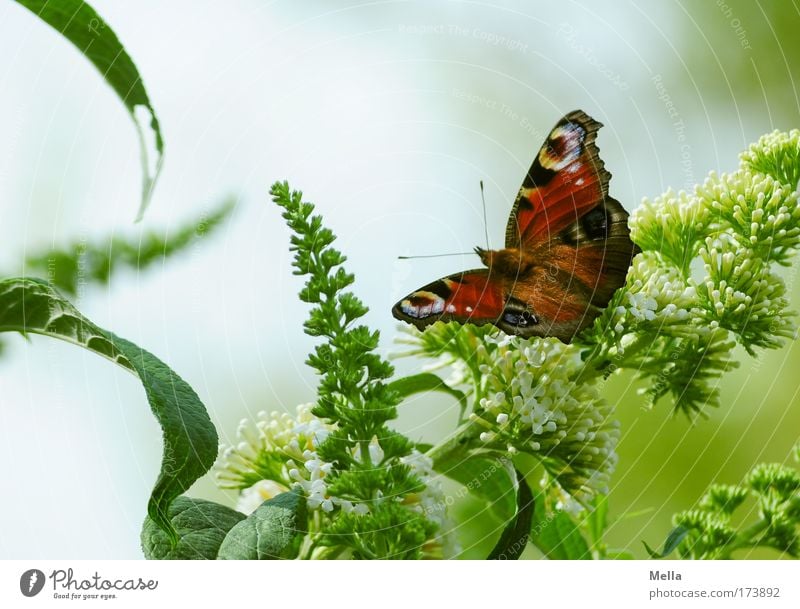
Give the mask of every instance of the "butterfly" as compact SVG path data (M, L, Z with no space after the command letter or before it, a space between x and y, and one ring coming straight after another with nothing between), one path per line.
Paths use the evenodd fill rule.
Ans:
M632 259L640 250L630 239L627 210L607 193L611 175L605 168L595 141L601 124L579 109L562 117L550 132L525 176L507 223L504 249L492 250L476 247L475 252L486 267L454 274L430 283L400 300L392 309L393 316L422 329L437 321L455 321L480 325L491 324L510 334L525 337L554 336L567 344L594 320L607 305L615 291L623 285Z

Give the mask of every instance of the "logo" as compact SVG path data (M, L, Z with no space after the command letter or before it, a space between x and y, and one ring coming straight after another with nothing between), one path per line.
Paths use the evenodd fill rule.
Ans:
M136 578L122 578L110 579L103 576L97 571L85 578L80 575L76 575L72 568L54 570L46 576L40 569L29 569L20 576L20 592L27 597L34 597L42 591L48 579L52 583L53 599L86 600L106 600L118 598L130 591L153 591L157 589L159 580Z
M45 575L41 570L35 569L30 569L22 574L20 578L20 590L23 595L27 597L32 597L37 595L43 589L45 582Z

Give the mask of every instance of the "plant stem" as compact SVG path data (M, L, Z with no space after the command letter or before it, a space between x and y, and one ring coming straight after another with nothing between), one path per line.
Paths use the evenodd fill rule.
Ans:
M765 530L768 526L767 520L762 519L742 531L737 535L735 540L725 546L721 551L719 555L719 559L729 559L733 551L747 547L754 547L760 544L753 541L754 537Z

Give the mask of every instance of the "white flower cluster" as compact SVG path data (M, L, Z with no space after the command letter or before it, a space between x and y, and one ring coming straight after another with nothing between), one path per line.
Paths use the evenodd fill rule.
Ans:
M763 136L740 155L742 167L760 173L770 175L792 190L796 189L800 180L800 130L793 129L787 133L776 130Z
M753 345L768 347L780 345L779 337L789 337L794 333L793 312L788 310L788 301L785 296L786 290L783 280L771 271L770 266L762 260L748 247L737 246L735 237L724 234L716 238L709 238L700 252L706 274L703 282L698 285L698 293L703 303L710 327L722 327L736 332L744 341L746 348Z
M413 510L423 514L426 518L437 525L437 531L432 543L426 544L435 548L427 553L437 554L440 552L443 558L452 558L458 555L461 550L454 532L454 525L449 516L447 508L447 499L441 481L441 476L433 470L433 460L414 448L409 455L401 458L401 462L410 468L413 474L425 484L425 489L416 495L405 498L404 503Z
M779 337L792 336L793 325L785 296L785 283L769 268L772 263L786 264L800 243L800 210L797 193L772 176L749 170L749 160L772 159L785 155L786 134L772 134L743 155L743 167L736 173L717 175L713 171L703 185L697 188L697 196L709 209L714 221L715 232L706 238L699 251L706 276L696 285L700 301L710 326L718 326L735 332L749 351L753 346L774 347L780 344Z
M462 360L454 357L451 353L443 353L432 363L425 365L421 368L423 372L434 372L443 369L447 369L449 373L448 377L443 380L446 384L453 387L465 384L469 382L469 372L467 364ZM401 329L406 330L406 328Z
M218 484L224 488L234 488L240 491L237 510L250 514L264 502L298 484L304 490L309 509L331 514L336 508L356 514L367 514L370 510L366 503L356 503L329 493L327 480L333 469L333 464L321 460L316 450L335 428L312 415L312 403L297 406L296 416L277 412L259 412L255 421L242 420L237 431L238 444L224 449L215 467ZM395 498L406 507L424 514L426 518L437 525L437 533L428 545L435 547L437 552L447 557L456 555L458 550L447 514L447 505L441 483L430 459L415 449L412 453L400 459L426 486L416 494ZM367 448L371 463L380 464L384 459L384 452L377 437L373 437ZM359 463L363 458L359 445L352 450L353 459Z
M708 208L702 204L697 197L689 195L684 191L676 193L670 189L666 193L651 200L644 198L640 206L632 212L629 222L632 240L645 251L659 252L662 257L686 272L696 250L695 244L706 234L710 220Z
M481 399L479 411L473 414L473 418L488 428L480 437L485 442L510 453L525 452L545 459L551 472L567 491L579 495L605 491L617 460L615 449L619 436L618 422L610 419L611 408L600 397L594 384L577 379L582 367L579 350L554 339L538 339L526 340L515 337L504 337L492 346L488 337L486 361L480 366L486 382L485 398Z
M714 220L715 232L728 231L736 235L741 245L750 248L765 261L782 261L786 251L800 245L800 210L797 193L769 175L753 173L743 169L734 173L718 175L712 171L704 183L695 190L698 200L705 204Z
M333 428L314 416L311 411L313 404L298 405L295 417L285 413L259 411L255 422L246 419L242 420L237 431L238 444L225 449L216 467L216 475L219 485L224 488L235 488L241 491L238 508L242 511L251 512L265 500L287 490L296 483L306 493L308 509L330 512L338 505L345 511L368 512L367 506L329 495L325 478L331 472L333 464L322 461L317 454L317 448L327 437Z
M610 326L617 335L623 335L645 325L659 332L677 336L695 336L703 331L702 325L695 324L693 320L699 303L696 289L677 267L664 261L657 252L643 252L634 259L627 281L627 288L618 294L610 308Z
M735 173L718 175L714 172L691 194L669 192L652 202L647 201L631 216L632 236L644 251L634 261L625 289L616 296L604 321L617 337L645 330L676 337L698 338L722 328L734 332L749 351L754 346L772 347L780 344L779 337L791 336L793 330L783 281L769 268L772 263L785 264L800 244L800 206L797 193L776 177L754 171L763 169L778 174L784 165L775 165L777 159L792 157L798 149L800 134L793 133L768 135L743 155L743 167ZM706 276L700 275L692 264L694 260L702 263Z

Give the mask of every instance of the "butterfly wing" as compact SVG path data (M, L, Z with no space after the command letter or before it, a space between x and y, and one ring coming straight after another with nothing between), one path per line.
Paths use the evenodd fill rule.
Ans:
M598 130L602 125L579 109L564 116L551 131L526 174L512 209L506 229L506 248L526 247L549 240L607 199L610 174L605 169L595 142Z
M437 321L455 321L478 324L495 323L503 315L505 298L502 282L499 277L493 277L488 269L478 269L455 274L433 282L408 295L397 303L392 309L393 317L412 324L421 329Z
M531 286L532 279L541 285L542 281L535 272L516 283L510 296L528 303L542 320L535 334L554 335L566 341L590 323L608 303L615 291L624 284L630 262L640 250L630 240L627 212L620 203L608 195L610 174L605 168L596 143L597 131L603 125L578 109L566 115L553 128L525 177L513 207L506 230L506 247L520 250L534 262L536 268L544 267L550 285L546 293Z
M627 224L628 214L619 202L608 196L609 173L605 169L595 142L600 123L579 110L565 115L553 128L526 175L512 210L506 232L506 249L498 251L478 251L488 268L450 276L430 284L401 300L393 309L394 316L422 328L438 320L493 324L508 333L524 336L554 336L566 343L591 323L623 284L631 261L639 250L631 241Z

